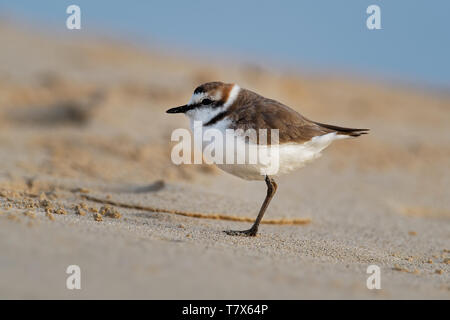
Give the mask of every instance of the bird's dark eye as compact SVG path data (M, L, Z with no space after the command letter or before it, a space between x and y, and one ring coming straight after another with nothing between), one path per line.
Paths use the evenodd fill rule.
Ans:
M208 99L203 99L202 102L203 105L208 105L212 103L212 100Z

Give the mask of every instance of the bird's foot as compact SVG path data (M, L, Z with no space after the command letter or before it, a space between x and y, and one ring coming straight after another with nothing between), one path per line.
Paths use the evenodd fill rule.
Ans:
M259 230L255 229L252 228L248 230L238 231L232 230L228 230L224 231L227 235L236 236L242 236L253 237L257 235L257 231Z

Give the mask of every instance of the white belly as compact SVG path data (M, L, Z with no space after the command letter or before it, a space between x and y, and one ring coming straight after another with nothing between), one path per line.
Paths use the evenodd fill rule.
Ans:
M279 176L291 172L304 166L308 163L320 157L322 150L331 144L331 142L337 139L345 138L348 136L337 135L333 132L325 135L315 137L311 140L302 144L298 144L292 143L270 146L265 145L261 146L254 144L247 144L242 138L234 136L230 138L230 136L225 134L227 140L221 145L213 144L210 142L203 143L204 159L217 165L221 170L246 180L264 180L266 175L273 176ZM208 145L218 149L222 148L224 156L220 159L215 158L215 162L207 155L211 153L205 153L205 147ZM234 147L230 147L229 143L234 140ZM258 155L257 157L249 158L249 154ZM228 160L233 159L233 161Z
M214 163L222 170L231 174L247 180L264 180L266 175L273 176L279 176L291 172L304 166L308 163L320 157L321 151L330 145L334 140L348 138L348 136L338 135L334 132L312 138L311 140L301 144L289 143L271 146L248 143L240 136L236 136L235 133L231 133L227 130L230 126L229 120L224 119L209 127L203 127L204 119L197 114L189 116L191 123L191 128L193 132L200 129L201 134L193 139L202 139L203 158L209 163ZM210 129L213 129L222 135L221 143L215 144L215 138L205 141L206 132ZM220 157L210 157L212 153L204 152L209 149L222 150ZM264 156L251 160L245 156L249 154L256 154ZM193 122L197 120L201 120L201 122ZM204 115L201 111L199 115Z
M278 176L289 173L302 167L321 156L321 151L328 146L334 140L342 138L344 136L336 136L335 132L321 136L315 137L312 140L302 144L283 144L272 147L268 146L257 147L260 151L269 153L267 159L271 161L258 162L254 164L216 164L220 169L231 174L247 180L264 180L266 175L273 176Z

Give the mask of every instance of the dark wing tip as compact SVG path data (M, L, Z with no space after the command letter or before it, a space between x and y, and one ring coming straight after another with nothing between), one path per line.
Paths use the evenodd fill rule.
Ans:
M321 123L317 122L313 122L317 125L321 127L325 128L329 130L338 132L340 134L355 137L365 134L369 134L367 133L371 130L369 129L364 129L348 128L331 125Z
M368 129L358 129L352 132L345 132L342 134L346 134L353 137L357 137L365 134L368 134L370 130Z

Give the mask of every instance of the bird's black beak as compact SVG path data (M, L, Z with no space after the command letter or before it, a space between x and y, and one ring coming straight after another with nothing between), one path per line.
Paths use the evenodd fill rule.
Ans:
M191 109L191 106L185 105L181 106L173 108L172 108L166 111L166 113L184 113Z

